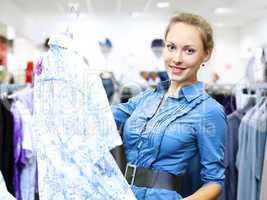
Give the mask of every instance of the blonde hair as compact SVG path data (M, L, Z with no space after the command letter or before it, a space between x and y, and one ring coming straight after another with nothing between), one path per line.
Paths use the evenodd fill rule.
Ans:
M202 17L201 16L189 13L178 13L171 18L165 32L165 40L172 26L177 23L182 23L194 26L195 27L197 27L200 32L204 49L206 51L210 50L211 51L212 51L214 46L213 35L213 31L211 25Z

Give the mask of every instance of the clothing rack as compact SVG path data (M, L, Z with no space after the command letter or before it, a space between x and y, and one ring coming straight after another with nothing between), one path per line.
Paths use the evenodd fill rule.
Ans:
M234 84L215 84L211 85L206 85L206 91L210 94L219 94L228 95L232 95L234 90L235 86Z
M0 84L0 150L0 159L1 163L0 170L5 180L8 192L13 195L18 199L26 199L30 200L39 199L34 197L37 185L34 180L36 180L35 160L34 147L32 140L32 132L30 126L32 118L31 117L31 110L30 103L32 95L28 94L28 88L31 89L31 84Z
M251 89L255 91L255 93L257 101L263 96L267 96L267 82L263 83L261 83L253 84L251 85Z
M267 126L266 128L267 112L266 108L267 98L267 82L262 82L260 83L251 84L246 87L249 90L254 91L254 94L250 93L248 96L254 97L256 101L256 105L249 104L251 105L248 108L243 117L240 115L236 117L240 120L239 128L237 132L234 127L236 124L232 125L233 129L232 134L233 136L235 130L238 134L238 138L235 140L238 141L237 149L238 149L235 160L232 165L237 167L237 173L235 177L237 181L236 186L236 190L237 200L250 200L252 199L259 200L260 194L267 189L262 186L267 184L262 184L262 178L258 178L258 174L262 174L264 171L264 165L263 163L265 155L266 150ZM251 165L247 165L248 162Z
M0 98L6 97L9 93L12 93L21 89L25 88L28 85L26 84L0 84Z

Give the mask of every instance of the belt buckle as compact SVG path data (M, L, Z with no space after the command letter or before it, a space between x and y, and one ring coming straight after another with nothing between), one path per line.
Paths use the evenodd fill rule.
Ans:
M127 163L125 172L124 176L128 182L129 183L130 181L130 186L133 186L135 179L137 166L132 164ZM127 179L128 172L130 173L132 169L132 173L130 174L130 178L131 178L129 182Z

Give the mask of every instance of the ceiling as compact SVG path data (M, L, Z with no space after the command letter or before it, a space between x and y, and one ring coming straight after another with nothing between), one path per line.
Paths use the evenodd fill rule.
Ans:
M29 16L34 15L63 15L69 12L69 7L67 6L71 3L78 3L80 12L84 14L96 15L97 16L103 15L110 16L115 15L130 16L137 11L140 15L139 17L149 16L162 17L168 17L178 11L186 11L201 14L219 25L228 26L241 26L253 20L256 20L267 15L267 0L197 0L199 1L193 0L45 0L47 1L39 0L9 0L24 13ZM159 8L155 5L159 2L169 2L169 7L165 8ZM227 11L223 11L219 14L215 14L214 12L216 8L226 8L231 10Z
M45 19L48 23L58 17L69 15L70 11L70 4L77 4L79 13L84 16L105 17L111 18L114 17L118 17L115 19L136 18L141 20L147 18L156 20L159 19L168 19L174 12L181 11L191 12L202 15L213 23L213 25L220 27L242 27L251 22L267 17L267 0L182 0L0 0L1 9L0 18L0 22L9 24L15 27L15 29L23 32L28 21L30 21L31 26L39 22L39 27L42 26L38 17ZM157 8L157 2L169 2L169 7L163 8ZM216 14L215 11L216 9L219 9ZM34 30L34 27L28 30ZM24 33L29 33L29 31Z

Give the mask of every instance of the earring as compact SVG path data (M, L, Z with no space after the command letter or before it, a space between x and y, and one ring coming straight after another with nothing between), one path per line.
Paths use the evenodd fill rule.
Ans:
M204 67L207 65L204 63L202 63L201 66Z

